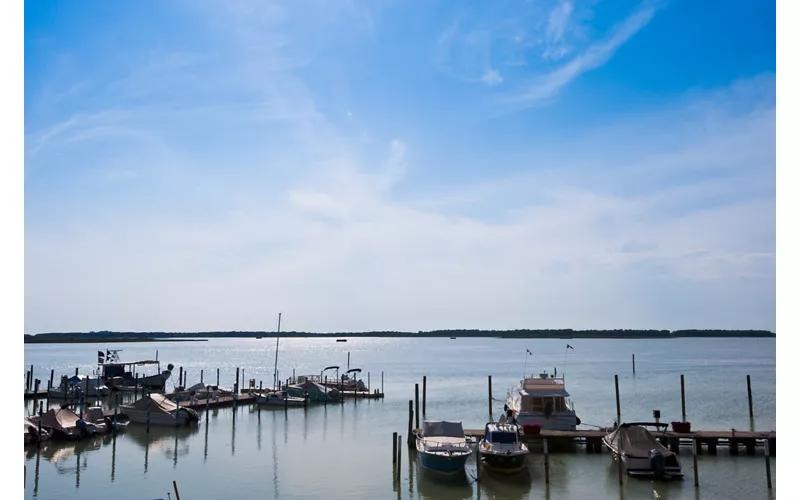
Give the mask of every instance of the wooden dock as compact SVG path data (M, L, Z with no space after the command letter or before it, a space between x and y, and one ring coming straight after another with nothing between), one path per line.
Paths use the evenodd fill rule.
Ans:
M39 390L38 392L30 391L26 391L24 394L24 400L26 401L34 399L41 400L47 399L48 395L48 390Z
M717 455L717 447L727 447L730 455L738 455L741 447L749 455L755 455L756 448L764 446L765 441L769 441L769 452L771 456L775 456L776 444L776 432L726 431L700 430L695 432L685 433L679 433L672 431L653 433L654 437L676 454L680 454L681 446L691 446L695 441L698 455L703 454L704 448L711 455ZM538 435L522 435L523 442L530 443L540 442L546 437L552 444L576 444L583 445L588 453L602 453L605 448L601 440L608 432L600 430L577 430L573 431L541 430ZM469 438L479 439L483 437L483 429L464 429L465 435ZM413 429L414 436L418 436L421 430Z

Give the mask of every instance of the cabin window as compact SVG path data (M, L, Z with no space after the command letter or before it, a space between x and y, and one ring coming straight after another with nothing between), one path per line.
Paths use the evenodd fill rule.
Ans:
M492 432L490 438L490 442L497 444L512 444L517 443L516 434L508 432Z

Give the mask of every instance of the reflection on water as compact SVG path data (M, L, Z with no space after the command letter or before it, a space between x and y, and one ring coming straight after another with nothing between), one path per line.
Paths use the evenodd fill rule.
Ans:
M413 468L417 474L416 480L419 499L441 499L443 498L455 500L460 499L472 499L474 493L472 484L473 480L465 471L454 475L448 475L438 474L428 470L419 465L417 460L413 459L409 461Z

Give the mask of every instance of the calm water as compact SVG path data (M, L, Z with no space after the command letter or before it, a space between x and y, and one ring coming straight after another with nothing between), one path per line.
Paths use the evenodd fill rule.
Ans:
M26 448L26 498L68 499L165 499L176 479L182 499L265 498L443 498L571 499L630 498L694 499L775 498L767 489L763 456L699 456L700 493L692 487L691 452L681 451L686 480L665 484L628 478L620 491L610 454L588 455L581 451L551 456L551 483L546 488L541 454L529 457L529 477L515 482L484 475L479 486L471 480L475 462L467 462L468 474L465 480L444 482L419 470L403 447L401 491L392 488L391 432L406 435L408 399L413 399L415 383L428 376L427 410L428 418L462 420L465 428L482 428L488 418L487 374L493 376L495 418L500 414L507 389L519 382L526 364L528 373L547 367L566 374L567 387L584 424L607 426L615 420L614 375L619 374L623 420L651 420L654 407L662 411L662 421L680 420L680 373L686 376L687 418L696 429L751 429L747 410L746 375L751 374L756 430L775 430L775 343L774 339L570 340L575 349L565 353L565 340L435 339L353 339L341 344L332 340L282 339L278 363L281 377L318 372L327 365L346 366L349 351L352 367L362 368L365 383L369 371L371 388L380 388L383 370L386 399L276 411L250 406L212 410L196 429L152 429L149 435L133 423L124 433L67 445L50 443L40 453ZM220 368L220 385L232 387L237 366L244 370L243 378L272 382L275 340L238 339L188 343L25 345L25 370L33 363L36 377L46 380L52 367L59 374L90 373L96 368L96 350L120 348L122 360L153 359L158 349L162 366L169 362L188 371L188 385L199 382L201 368L206 383L213 383ZM631 371L631 354L636 353L636 376ZM777 486L773 459L773 486ZM526 358L526 347L535 354Z

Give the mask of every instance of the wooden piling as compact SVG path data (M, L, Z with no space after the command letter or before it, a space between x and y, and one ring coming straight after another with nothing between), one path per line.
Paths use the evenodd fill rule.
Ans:
M37 405L40 382L40 380L35 378L34 383L34 391L33 402L34 412Z
M748 406L750 419L753 419L754 416L753 411L753 404L751 388L751 378L749 374L746 376L747 386Z
M764 451L766 471L767 485L768 489L772 489L771 465L770 462L770 446L769 439L764 439Z
M419 384L415 383L415 419L416 427L414 428L420 429L420 418L419 395Z
M201 369L200 376L200 383L203 384L204 382L204 371L205 370Z
M220 376L220 370L218 367L216 370L216 384L217 388L219 386Z
M393 447L392 458L393 468L397 468L393 466L395 466L397 462L397 454L398 444L397 437L398 439L398 434L397 432L393 432Z
M49 383L49 389L52 388L54 380L54 369L51 369Z
M26 392L30 392L31 380L31 371L29 370L30 371L26 371L25 390Z
M370 376L370 372L368 372L368 377L367 392L370 393L371 383Z
M550 468L549 457L548 442L546 436L543 440L543 452L544 458L545 476L545 480L546 484L550 484Z
M686 417L685 394L685 385L684 374L680 375L681 398L681 406L682 422L686 422Z
M178 488L175 480L173 480L173 485L176 496L176 500L180 500L180 498Z
M615 379L615 391L616 399L617 421L617 425L621 425L621 412L620 403L619 384L618 375L615 374L614 381Z
M139 374L137 373L135 378L134 395L134 399L137 399L138 395L139 383Z
M423 379L422 400L422 409L423 419L425 418L426 414L426 395L427 377L423 375Z
M79 372L79 368L77 366L75 369L75 376L78 376Z
M381 375L381 394L384 394L384 373L382 370Z
M413 400L409 400L408 405L408 446L412 446L413 442L412 426L414 413L413 410Z
M181 386L183 386L183 366L179 367L179 381L178 385Z
M697 457L697 442L696 438L692 438L693 470L694 486L695 488L699 487L699 475Z
M488 377L488 389L489 411L489 421L491 422L493 421L492 412L492 377L490 374Z
M632 354L632 369L634 376L636 372L635 358L635 354Z
M37 446L39 448L41 448L42 434L42 426L43 408L42 403L40 403L39 408L39 413L38 411L39 417L38 425Z
M399 434L397 442L398 443L397 450L397 468L396 466L397 474L397 479L399 483L401 476L402 451L402 447L400 444L402 441L402 436ZM409 456L410 458L410 453Z
M29 378L27 390L29 391L31 390L33 386L34 374L34 365L30 365Z

